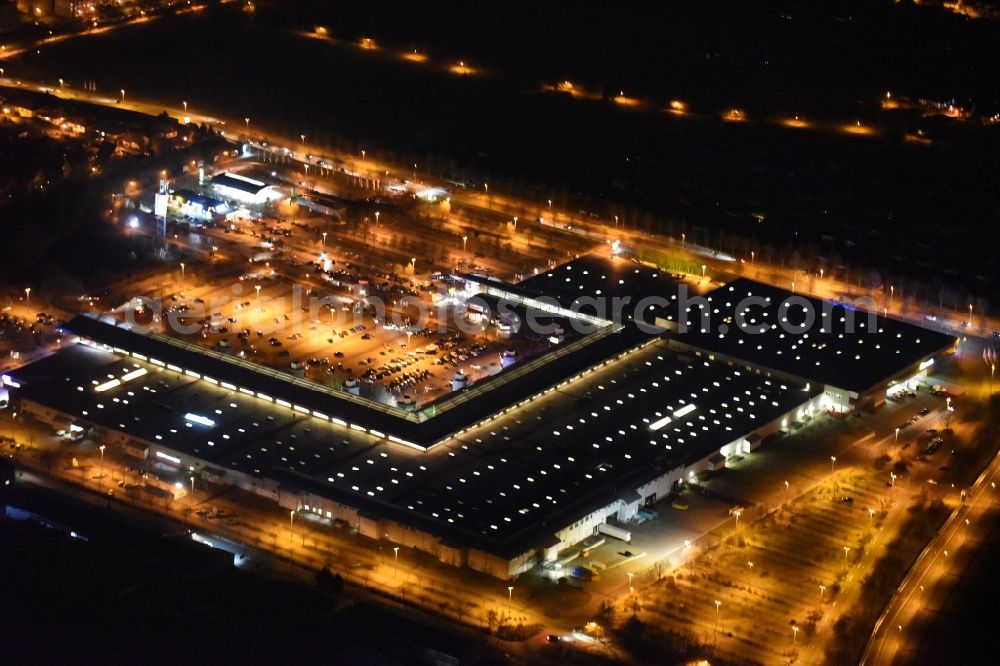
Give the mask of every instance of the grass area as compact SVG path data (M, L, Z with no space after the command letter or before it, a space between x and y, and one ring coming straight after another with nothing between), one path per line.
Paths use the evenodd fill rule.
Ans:
M834 625L835 640L831 642L826 652L826 663L832 665L847 665L856 664L868 640L873 626L885 604L895 591L911 565L947 517L951 509L939 500L922 499L907 508L908 516L895 539L888 544L883 554L862 582L859 600L845 613L838 618Z

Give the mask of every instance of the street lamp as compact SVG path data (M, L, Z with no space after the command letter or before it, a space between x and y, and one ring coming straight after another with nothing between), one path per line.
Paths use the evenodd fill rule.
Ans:
M465 235L462 236L463 244L463 261L465 261L465 257L467 252L467 243L468 237Z
M627 572L628 577L629 581L629 593L631 594L633 590L633 586L632 583L634 575L634 573L632 572Z
M125 101L125 90L123 89L120 90L121 96L121 101L123 105Z
M846 570L848 567L848 554L851 549L849 546L843 546L844 556L844 564Z
M514 216L513 218L514 230L515 235L516 233L517 224L518 220L518 216Z
M898 436L901 428L897 427L895 429L895 436L894 443L897 444L898 444Z
M326 241L328 233L329 232L324 232L322 233L323 243L324 248L326 245Z
M380 211L375 211L376 222L376 226L380 226Z
M399 546L393 548L394 552L394 577L398 577L398 556Z
M747 561L748 568L747 579L747 591L749 595L750 589L750 575L752 574L752 570L754 565L753 561Z
M102 444L98 447L100 452L101 458L101 467L98 476L98 482L99 480L98 488L99 494L101 490L101 485L104 475L104 457L105 445Z
M834 472L834 466L837 460L836 456L830 456L831 464L831 476Z
M704 264L702 264L701 267L702 271L702 275L703 279L705 278L706 274L706 270L707 266Z
M32 288L28 287L24 289L26 296L26 305L30 305L30 295L31 289Z
M184 109L185 115L187 114L188 106L188 102L186 101L182 101L182 104Z
M261 285L257 284L258 285L255 285L256 296L256 300L259 304L259 297L261 289Z
M788 500L789 487L789 483L786 479L786 481L784 481L785 491L785 504L787 504Z
M191 488L190 507L193 512L194 504L195 482L195 476L192 474L191 478L190 476Z
M793 647L795 643L799 629L799 628L796 624L792 626L793 638Z
M718 628L719 622L719 618L721 602L720 600L715 600L714 603L716 607L716 620L715 624L714 637L713 639L714 643L717 643Z
M415 277L415 264L416 258L412 257L410 261L412 273L413 273Z
M822 607L824 600L824 594L826 587L825 585L821 584L819 585L820 595L820 604Z
M971 329L973 322L973 305L969 303L968 309L969 307L969 326Z

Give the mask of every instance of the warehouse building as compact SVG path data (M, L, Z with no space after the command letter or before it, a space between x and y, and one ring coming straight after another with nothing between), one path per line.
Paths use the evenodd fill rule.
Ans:
M19 412L63 430L76 430L137 460L160 478L183 484L191 475L251 492L325 522L345 524L374 539L425 551L443 561L506 579L550 561L610 521L625 523L683 482L724 466L728 456L749 454L771 434L793 428L826 411L875 406L887 390L927 371L955 343L951 338L879 317L859 321L855 333L847 331L848 310L827 305L830 331L745 331L733 326L739 303L755 295L761 303L745 316L750 323L800 319L788 292L741 280L706 294L702 306L719 318L710 328L656 334L640 331L631 321L587 313L601 322L596 331L447 398L435 412L407 412L314 385L288 375L89 316L68 323L80 342L3 377ZM549 292L559 316L571 316L579 293L658 296L673 304L678 280L624 260L585 258L520 285L488 284L477 277L471 290L482 294L485 285L520 297L524 309ZM692 306L683 308L687 320L695 318Z

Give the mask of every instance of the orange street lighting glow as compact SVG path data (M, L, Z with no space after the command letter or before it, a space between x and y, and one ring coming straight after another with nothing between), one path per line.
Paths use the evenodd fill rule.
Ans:
M785 119L781 121L783 126L794 128L808 128L812 126L808 121L802 120L798 115L793 118Z
M466 65L465 61L459 61L459 62L449 67L449 71L454 74L463 75L468 75L477 73L475 69Z
M723 119L727 121L732 121L741 122L746 120L746 114L742 109L734 108L728 111L723 115Z
M861 135L870 135L874 133L871 127L863 125L858 121L855 123L842 126L842 130L847 133Z
M636 98L626 96L622 90L617 97L613 98L615 103L626 106L635 106L639 105L640 101Z
M407 53L403 54L403 58L410 61L414 62L418 62L422 63L427 61L427 56L418 52L417 50Z
M677 100L672 100L669 104L669 110L674 113L678 114L682 114L686 112L687 108L685 103L681 101Z
M315 28L315 32L316 34L321 36L325 36L328 34L328 30L326 27L322 26L316 26Z
M373 39L365 37L360 40L360 47L367 50L373 50L377 48L377 46Z

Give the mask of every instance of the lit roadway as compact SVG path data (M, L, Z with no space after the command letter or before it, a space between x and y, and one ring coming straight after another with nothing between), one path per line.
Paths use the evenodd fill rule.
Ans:
M937 535L927 546L918 558L878 620L861 662L865 665L878 666L891 664L919 643L919 638L909 634L910 623L920 611L931 587L954 566L954 555L966 540L968 530L976 528L977 523L993 504L996 483L1000 480L1000 455L997 455L968 491L966 502L955 509Z
M898 317L910 319L927 326L926 313L937 317L936 327L988 336L992 330L1000 330L1000 321L969 309L956 313L944 308L930 307L917 311L890 287L889 292L865 290L826 273L817 274L795 267L781 267L765 263L754 255L733 260L719 257L710 249L686 241L629 230L615 223L578 217L559 210L547 202L534 202L518 199L495 192L451 188L445 181L422 177L423 184L448 187L453 210L460 207L474 210L481 214L512 218L519 215L519 226L529 225L597 242L608 242L617 238L627 245L652 247L684 256L696 265L703 264L708 277L745 276L800 293L829 298L851 294L872 296L877 308ZM179 121L189 117L191 122L226 126L231 138L252 137L253 142L267 141L270 145L289 147L292 151L291 159L315 167L318 159L340 159L345 167L365 178L410 178L412 170L381 162L368 155L333 154L324 148L302 142L301 137L285 137L269 133L245 119L222 119L173 105L137 100L127 94L124 99L67 87L52 87L8 78L0 80L0 84L50 92L64 98L130 110L155 116L164 111Z

